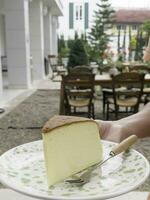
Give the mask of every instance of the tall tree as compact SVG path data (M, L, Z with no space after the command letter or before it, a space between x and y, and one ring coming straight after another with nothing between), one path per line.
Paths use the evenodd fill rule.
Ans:
M120 52L120 25L118 28L118 44L117 42L118 48L117 46L118 55Z
M150 20L148 20L144 22L141 28L146 34L146 43L145 41L146 45L147 46L150 35Z
M100 67L103 63L103 58L104 52L107 48L108 44L110 40L110 33L108 32L112 27L114 22L115 12L112 8L110 2L109 4L109 0L99 0L99 3L97 3L97 10L94 12L95 16L93 25L89 34L89 38L92 46L92 48L95 53L95 57L96 61L100 64Z
M139 48L140 50L139 43L139 38L140 32L138 28L136 39L137 42L136 43L135 55L134 60L135 58L135 61L139 60Z
M128 50L129 48L128 60L131 61L132 57L132 53L131 40L132 36L131 31L131 26L129 26L129 45Z
M138 39L139 47L139 60L143 60L143 48L145 43L143 37L143 33L144 32L140 31L139 40Z
M124 56L124 60L126 60L126 25L124 29L124 34L122 47Z
M64 36L62 34L59 39L59 36L58 39L58 52L60 53L62 48L66 48L65 39L64 41Z

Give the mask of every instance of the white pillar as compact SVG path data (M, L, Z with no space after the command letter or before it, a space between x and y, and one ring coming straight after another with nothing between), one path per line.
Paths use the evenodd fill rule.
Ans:
M43 21L43 2L39 0L35 0L37 1L32 1L30 4L30 31L31 49L31 53L33 60L33 74L34 80L39 80L44 78L45 77L44 70L44 40Z
M0 15L0 98L2 96L3 88L2 73L2 67L1 60L1 56L3 56L3 43L4 45L3 40L3 34L4 36L3 31L3 27L4 29L3 22L3 17L4 16Z
M51 54L51 45L52 47L51 40L51 33L52 35L51 31L52 27L51 28L52 18L50 11L48 9L46 14L45 12L44 19L44 54L47 58L47 55ZM45 11L46 13L46 10Z
M52 18L52 50L51 50L54 55L57 55L58 53L58 36L57 32L58 26L58 17L54 16Z
M2 70L1 61L1 42L0 44L0 98L2 96L3 88L2 74Z
M5 19L4 15L0 15L0 41L1 45L0 46L1 56L6 56L6 40L5 25Z
M53 33L52 28L53 30L52 22L53 16L51 14L50 23L50 53L52 56L53 52Z
M5 5L5 11L6 35L6 44L8 71L8 75L9 85L10 87L21 88L28 88L31 84L30 63L30 51L29 30L29 16L28 1L26 0L6 0L4 1Z

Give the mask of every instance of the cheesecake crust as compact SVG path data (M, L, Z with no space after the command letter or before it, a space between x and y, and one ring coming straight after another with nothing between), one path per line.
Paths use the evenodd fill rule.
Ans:
M83 122L92 122L97 124L99 128L99 126L98 123L95 121L91 119L80 117L70 116L60 115L56 115L52 117L47 121L42 130L42 133L47 133L54 129L62 126L69 125L74 123Z

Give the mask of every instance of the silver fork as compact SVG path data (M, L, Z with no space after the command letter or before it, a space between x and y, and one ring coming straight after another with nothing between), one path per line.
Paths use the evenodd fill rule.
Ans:
M90 178L91 172L99 166L100 166L106 162L111 158L112 158L117 155L118 155L124 151L126 151L130 146L134 144L137 140L138 139L136 135L131 135L131 136L122 141L122 142L114 147L113 148L110 152L108 158L107 158L104 160L103 160L96 164L91 166L83 171L86 171L84 172L80 175L77 174L72 176L72 179L68 179L64 182L67 182L71 184L76 184L78 186L84 185L85 183L89 182Z

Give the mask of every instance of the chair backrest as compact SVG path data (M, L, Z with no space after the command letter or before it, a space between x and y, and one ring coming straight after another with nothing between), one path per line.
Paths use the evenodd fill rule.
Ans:
M142 66L142 64L140 65L131 66L129 69L130 72L135 72L144 73L145 74L150 73L150 67L147 66L143 64Z
M57 56L53 55L48 55L48 58L51 66L56 65L58 64L58 60Z
M142 93L143 93L143 88L144 74L142 74L135 72L124 72L126 73L121 73L113 77L112 80L113 91L115 104L116 104L117 99L128 98L134 97L137 98L137 105L135 106L139 106L140 101Z
M113 67L110 65L103 65L105 66L101 66L100 69L101 74L106 73L106 72L109 73L109 70Z
M69 73L74 74L92 74L92 68L88 66L83 65L81 66L76 66L67 70L69 70Z
M68 105L69 98L75 98L73 99L82 98L89 98L89 102L91 103L93 98L94 90L94 75L92 74L69 74L65 76L62 76L62 84L65 94L65 103L67 103Z

